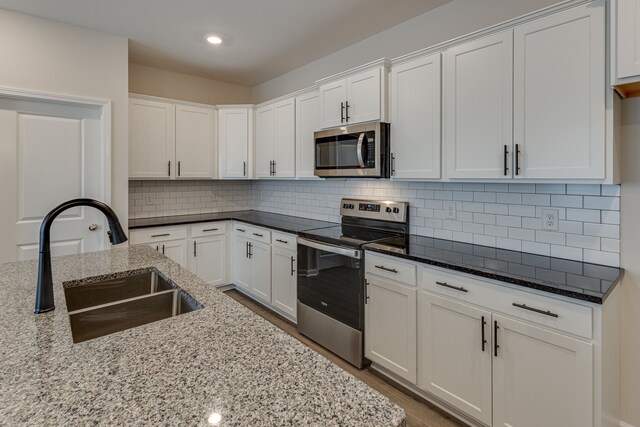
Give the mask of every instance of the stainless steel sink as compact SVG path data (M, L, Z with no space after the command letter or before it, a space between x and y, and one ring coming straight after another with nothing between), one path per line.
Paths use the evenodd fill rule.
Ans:
M72 333L73 341L77 343L182 314L203 308L200 304L173 282L162 276L155 268L142 272L137 271L119 278L102 280L88 279L83 284L71 283L63 284Z

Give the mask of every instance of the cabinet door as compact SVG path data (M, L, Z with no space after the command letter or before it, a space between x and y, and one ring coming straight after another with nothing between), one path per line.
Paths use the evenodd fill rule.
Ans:
M163 254L183 267L188 268L187 244L187 240L177 240L173 241L169 241L160 243L160 248Z
M281 101L275 105L275 139L274 176L282 178L293 178L295 175L295 102L293 98Z
M176 174L178 178L190 179L197 178L215 178L216 165L215 146L215 110L206 108L182 105L176 105L176 155L177 169Z
M320 114L319 96L317 90L307 94L301 95L296 98L296 109L295 113L296 119L296 176L299 178L310 178L319 179L314 175L315 167L315 151L314 132L321 128L320 118Z
M324 84L319 87L321 122L321 127L324 128L339 126L345 122L345 103L347 100L347 95L346 80L340 80L340 81Z
M512 149L513 39L512 30L501 33L457 46L444 53L444 145L447 176L451 178L511 178L510 158Z
M345 112L345 119L347 123L352 124L377 120L381 120L381 69L377 68L372 70L360 73L347 79L347 95L348 107Z
M296 252L277 247L272 247L272 293L271 304L278 310L295 320L296 318L297 285L296 262Z
M440 178L440 139L441 83L440 78L441 74L440 53L432 55L392 67L391 77L391 137L394 178Z
M572 426L576 427L593 425L593 351L592 344L584 342L537 327L494 314L492 329L497 330L494 340L497 345L497 355L493 359L493 426L502 426L535 427L542 426Z
M365 307L365 357L412 383L416 384L416 289L374 276L368 276L366 285L367 299Z
M617 0L617 78L626 78L640 75L640 0Z
M258 178L268 178L272 177L272 163L275 159L276 129L276 110L274 104L257 109L256 114L256 171Z
M245 292L251 292L251 286L252 276L251 263L249 257L249 250L248 245L249 241L245 238L236 234L233 241L233 281L235 285Z
M418 297L418 386L489 426L492 420L491 313L421 291Z
M517 27L514 31L514 142L521 153L518 158L519 171L513 170L517 177L525 178L584 179L605 179L605 40L604 1L584 5L548 16Z
M219 136L218 140L220 145L220 172L221 178L249 178L249 150L250 138L252 133L251 126L251 111L247 108L221 108L219 111Z
M252 276L251 281L251 290L255 297L267 303L271 303L271 249L270 245L254 241L250 241L250 252L251 272Z
M213 285L224 285L226 281L226 235L219 235L214 237L191 239L189 248L191 252L191 271L207 282Z
M175 108L173 104L132 98L129 101L129 178L174 178L175 164L174 160L175 152Z

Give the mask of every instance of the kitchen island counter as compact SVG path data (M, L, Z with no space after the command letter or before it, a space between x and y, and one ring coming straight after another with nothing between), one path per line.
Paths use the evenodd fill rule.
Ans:
M2 328L0 332L0 420L6 425L158 425L400 425L404 425L405 413L400 407L259 316L147 246L142 245L52 259L56 310L40 315L33 314L37 268L36 260L0 265L0 292ZM185 290L205 308L196 311L77 344L73 343L62 282L97 276L116 277L127 271L154 267Z

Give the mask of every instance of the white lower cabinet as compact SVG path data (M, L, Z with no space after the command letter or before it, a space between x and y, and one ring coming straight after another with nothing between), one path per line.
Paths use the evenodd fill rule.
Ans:
M416 289L390 280L368 275L366 281L365 330L365 356L372 361L387 369L391 372L408 381L416 383Z
M372 361L374 367L448 410L472 425L523 427L553 426L596 427L613 426L619 417L615 394L620 385L619 370L620 344L618 339L620 298L616 290L600 305L550 295L513 289L500 283L418 263L412 263L419 270L417 287L382 277L372 265L366 264L367 298L365 312L365 356ZM408 262L389 256L366 252L366 262L385 266L385 271L406 269Z
M493 381L493 405L494 411L493 426L518 426L526 427L549 426L593 426L593 349L591 344L532 325L494 314L492 328L496 332L494 336Z
M249 240L243 236L238 234L234 231L233 248L233 283L240 289L246 292L251 291L251 282L252 278L251 263L249 257Z
M162 241L154 243L149 244L149 245L181 266L187 268L188 264L187 249L187 240L174 240L172 241Z
M271 304L278 310L292 319L296 319L297 285L296 263L297 259L297 252L275 246L272 249L272 275Z
M264 302L271 303L271 245L259 242L250 242L249 253L249 257L251 265L251 271L252 275L251 284L251 291L256 297Z
M425 292L420 292L418 298L418 386L482 422L491 426L492 419L491 312L460 303Z
M227 249L226 240L226 236L222 235L209 237L191 238L189 246L191 251L190 266L190 270L204 280L213 285L222 285L226 284L226 255Z

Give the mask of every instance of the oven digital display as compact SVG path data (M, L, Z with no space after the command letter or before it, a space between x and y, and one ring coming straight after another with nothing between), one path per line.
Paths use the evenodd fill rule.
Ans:
M361 211L380 212L380 206L379 204L361 203L359 205L359 210Z

